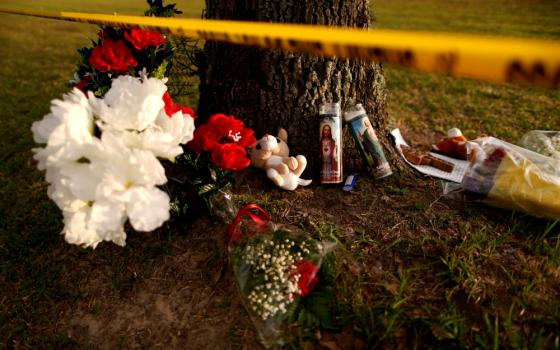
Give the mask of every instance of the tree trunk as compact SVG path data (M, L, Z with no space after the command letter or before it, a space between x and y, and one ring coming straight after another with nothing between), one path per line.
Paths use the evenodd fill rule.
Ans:
M363 104L390 160L395 157L387 135L386 91L382 67L377 64L355 60L328 58L212 42L206 42L205 47L205 61L201 68L200 99L199 113L202 119L219 112L236 115L257 131L257 138L266 133L275 133L280 126L286 128L289 136L288 142L292 155L303 154L308 158L308 170L305 175L309 177L315 177L319 164L320 151L319 138L318 111L320 104L327 102L340 102L343 107L353 102ZM206 0L206 17L210 19L225 19L289 23L301 23L368 28L370 20L368 0L215 0ZM359 170L363 165L362 159L348 133L345 129L343 139L345 170Z

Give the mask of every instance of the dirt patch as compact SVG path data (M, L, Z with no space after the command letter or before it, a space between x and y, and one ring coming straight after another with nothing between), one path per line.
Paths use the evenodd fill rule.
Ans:
M225 226L201 218L186 232L179 232L174 238L163 235L147 237L132 233L129 237L129 246L125 248L126 256L116 256L120 249L102 245L98 249L103 256L103 250L113 251L103 258L90 256L90 261L81 261L81 268L90 272L81 280L79 293L86 296L71 304L65 312L59 315L59 329L71 339L101 349L112 349L118 347L134 348L199 349L260 348L257 335L240 301L235 281L227 265L225 241ZM395 178L376 182L364 176L360 177L356 192L347 193L340 190L339 186L323 187L316 185L291 192L278 190L262 180L258 172L237 188L240 200L259 202L271 212L275 221L284 225L295 225L315 233L317 226L330 225L343 243L363 256L347 267L351 274L375 282L383 293L394 294L398 288L398 281L388 272L397 269L404 264L392 251L382 250L383 244L393 242L397 237L415 239L416 232L411 227L417 220L418 213L409 210L417 201L438 209L437 182L423 182L424 190L420 192L405 185L406 180ZM320 343L323 348L365 348L366 342L347 328L344 332L331 335L325 334ZM150 250L166 242L170 242L164 254L145 260ZM363 243L364 235L377 241L375 245ZM378 288L374 288L366 294L373 300ZM419 225L418 230L430 231L429 225ZM450 236L451 232L438 232Z
M117 286L115 291L96 292L93 280L86 289L89 297L76 305L71 312L66 314L63 328L67 328L69 337L83 343L88 343L100 349L113 349L117 347L136 348L197 349L218 349L243 348L245 343L255 346L256 340L251 330L252 325L246 315L237 295L237 291L230 272L226 271L219 241L204 231L207 227L215 231L218 226L204 220L194 227L186 236L175 239L169 255L157 260L148 274L132 272L137 276L131 287ZM212 232L217 238L224 235L220 232ZM134 270L142 268L134 265Z

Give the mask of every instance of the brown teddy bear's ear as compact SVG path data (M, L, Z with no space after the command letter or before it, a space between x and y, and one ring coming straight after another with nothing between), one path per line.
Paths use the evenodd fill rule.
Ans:
M279 128L279 129L277 137L281 140L285 142L287 142L288 136L287 131L283 128Z

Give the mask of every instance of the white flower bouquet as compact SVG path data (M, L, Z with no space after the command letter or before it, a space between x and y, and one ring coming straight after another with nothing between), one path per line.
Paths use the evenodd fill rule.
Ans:
M64 219L63 234L67 242L93 248L103 241L111 241L124 247L126 237L124 225L128 218L132 227L138 231L151 231L161 226L169 217L169 195L157 187L165 184L167 180L164 169L157 157L172 160L183 152L181 145L191 140L195 128L193 118L179 110L170 115L166 112L163 97L167 89L164 80L144 77L119 76L103 98L98 98L90 90L87 95L76 88L59 100L52 100L51 113L32 125L32 130L35 141L46 146L34 149L39 170L46 170L46 180L49 184L48 195L62 211Z

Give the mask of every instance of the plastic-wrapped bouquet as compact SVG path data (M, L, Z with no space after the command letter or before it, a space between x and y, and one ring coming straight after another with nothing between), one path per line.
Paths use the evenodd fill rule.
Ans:
M474 194L488 204L505 209L516 209L536 216L556 219L560 219L560 161L508 143L492 137L484 137L472 141L467 144L471 158L471 163L462 181L462 188Z
M289 337L288 328L296 325L307 317L317 321L315 326L325 326L331 324L330 313L332 299L330 283L323 284L320 277L325 275L321 268L325 257L334 247L334 243L317 241L301 230L284 228L271 223L270 218L264 210L255 204L243 207L228 228L230 239L230 254L234 272L246 307L258 331L264 346L280 345Z

